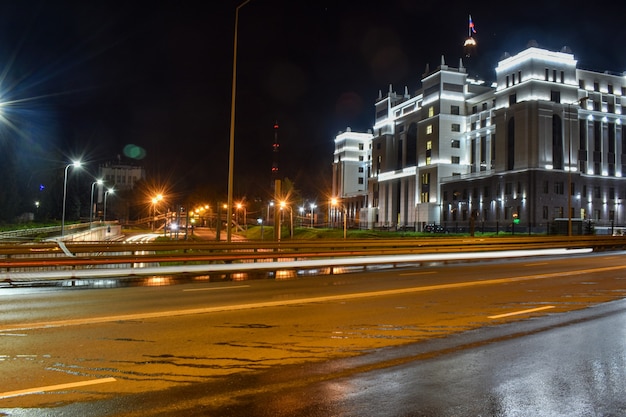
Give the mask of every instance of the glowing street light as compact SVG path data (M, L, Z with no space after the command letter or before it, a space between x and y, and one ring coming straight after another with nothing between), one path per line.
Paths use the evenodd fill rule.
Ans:
M243 209L244 213L244 224L246 231L247 229L247 210L246 208L243 204L239 203L238 202L236 206L238 210L239 210Z
M163 200L163 195L161 194L157 194L156 196L152 198L153 212L152 227L152 231L156 230L155 229L156 215L156 206L159 202Z
M111 188L106 191L104 195L104 202L103 217L103 221L106 222L106 214L107 202L107 198L108 194L112 194L114 193L114 189Z
M101 179L98 179L92 183L91 188L90 209L89 226L90 230L92 228L93 218L93 214L95 210L94 203L94 190L96 183L97 185L101 185L105 182Z
M65 221L66 205L67 185L67 181L68 171L70 167L79 168L81 165L81 161L75 161L66 166L64 172L64 180L63 197L62 218L61 233L61 237L64 237Z

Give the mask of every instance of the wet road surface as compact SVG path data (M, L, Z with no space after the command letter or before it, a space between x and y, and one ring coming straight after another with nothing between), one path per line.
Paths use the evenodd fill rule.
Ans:
M0 294L2 326L0 330L0 385L4 394L31 387L51 387L67 383L95 383L0 399L0 416L146 416L153 415L264 416L340 416L589 415L590 410L601 410L595 415L620 415L623 411L625 358L624 303L620 301L584 310L588 306L625 297L626 275L621 256L613 254L516 263L458 265L284 281L255 281L211 284L201 283L154 288L3 290Z

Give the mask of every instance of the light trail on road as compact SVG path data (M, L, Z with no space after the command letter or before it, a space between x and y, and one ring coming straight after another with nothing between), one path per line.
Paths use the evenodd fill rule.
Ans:
M139 320L220 312L272 307L277 307L333 301L357 299L372 297L388 296L412 293L493 285L524 281L538 280L550 278L579 275L620 270L626 269L626 264L608 267L540 274L518 276L506 278L502 278L413 287L389 290L343 294L338 295L291 299L285 300L229 305L200 308L152 312L120 315L74 319L11 325L0 329L0 333L12 331L19 331L74 326L122 321ZM234 286L226 288L236 289L241 286Z

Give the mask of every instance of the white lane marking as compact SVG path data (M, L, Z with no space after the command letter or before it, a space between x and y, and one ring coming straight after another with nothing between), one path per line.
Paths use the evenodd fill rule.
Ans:
M25 323L10 325L0 328L0 332L19 331L104 323L119 321L142 320L156 318L202 314L230 311L237 311L257 308L276 307L332 301L340 301L380 296L385 296L450 289L473 287L543 279L558 277L569 277L586 274L621 270L626 269L626 265L615 266L582 270L569 271L494 279L443 284L359 293L344 294L338 295L274 301L234 305L228 305L191 309L129 314L125 315L84 318L45 322Z
M0 399L4 399L19 396L31 394L48 392L79 387L99 384L111 382L115 382L117 379L110 377L109 378L105 378L78 382L54 385L46 386L14 391L5 392L0 394Z
M488 318L493 319L502 318L516 315L520 315L539 311L555 308L555 306L543 306L545 307L541 307L530 309L518 311L492 316L488 316Z
M417 272L405 273L401 273L398 275L403 276L411 276L420 275L435 274L438 272L434 271L426 271L424 272Z
M190 289L184 289L183 292L204 291L215 291L220 290L235 289L246 288L251 286L249 285L238 285L240 286L226 287L209 287Z

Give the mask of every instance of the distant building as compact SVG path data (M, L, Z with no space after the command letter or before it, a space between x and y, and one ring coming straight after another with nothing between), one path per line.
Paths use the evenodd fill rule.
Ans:
M461 60L457 68L449 67L442 56L440 67L422 75L420 89L413 95L395 93L391 87L384 97L381 93L375 104L375 121L371 143L363 143L364 150L371 146L371 171L366 180L368 187L366 205L359 216L362 227L406 227L421 230L426 224L441 224L449 229L475 227L490 230L516 227L520 231L546 231L556 219L574 218L577 225L588 219L605 226L626 222L623 204L626 194L626 134L622 127L626 120L626 75L579 69L573 54L566 49L556 52L532 46L514 56L505 56L496 67L496 82L490 85L469 77ZM359 165L341 164L335 150L335 171L351 169L353 173L341 172L344 178L358 176ZM348 197L347 190L337 189L341 197Z
M132 189L137 181L145 179L145 171L143 167L119 163L108 163L99 167L99 178L103 179L106 187L113 188L116 190L125 190Z
M371 173L371 152L372 132L360 133L354 132L348 127L346 131L338 134L335 139L334 161L333 166L332 195L340 199L346 213L349 226L358 225L360 221L359 216L361 209L365 207L367 202L368 178ZM335 208L334 212L330 213L332 222L340 220L342 210Z

